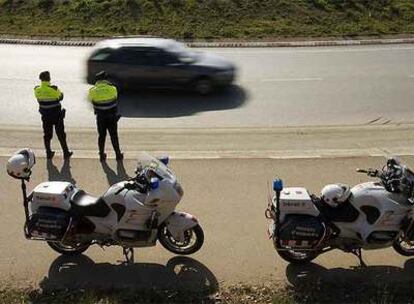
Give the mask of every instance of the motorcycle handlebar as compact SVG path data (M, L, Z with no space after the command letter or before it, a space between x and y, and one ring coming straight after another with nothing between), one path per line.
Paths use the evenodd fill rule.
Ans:
M116 190L115 195L117 195L122 192L122 191L126 189L129 190L133 190L138 188L138 185L134 182L132 180L132 179L130 180L126 183L125 183L123 187L121 187L117 192Z

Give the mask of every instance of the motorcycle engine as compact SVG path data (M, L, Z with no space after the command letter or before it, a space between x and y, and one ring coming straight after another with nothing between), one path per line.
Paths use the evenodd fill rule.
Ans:
M288 215L285 219L280 226L278 237L281 247L285 248L296 249L314 249L324 236L326 228L322 222L317 218L313 216L305 215Z

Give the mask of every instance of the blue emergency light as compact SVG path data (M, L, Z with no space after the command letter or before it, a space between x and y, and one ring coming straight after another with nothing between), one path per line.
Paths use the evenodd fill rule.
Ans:
M276 192L281 192L283 189L283 181L281 179L277 178L275 180L274 178L273 185L273 190Z

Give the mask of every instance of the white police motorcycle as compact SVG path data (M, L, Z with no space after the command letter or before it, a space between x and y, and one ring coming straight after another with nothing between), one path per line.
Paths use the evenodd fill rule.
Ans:
M197 219L188 213L175 211L176 206L183 196L183 190L173 172L167 167L168 157L157 159L145 153L140 154L135 177L112 186L99 198L93 197L69 182L59 182L53 181L41 183L33 189L32 193L27 195L25 182L30 180L31 170L35 163L34 153L29 149L19 151L9 159L7 169L9 175L22 181L22 187L26 220L24 232L27 239L34 240L46 241L50 247L61 254L70 255L80 254L88 249L90 245L111 246L116 245L121 246L127 263L134 262L134 253L133 248L155 246L157 240L168 250L174 253L186 255L194 253L202 247L204 239L203 231Z
M321 254L334 249L338 249L354 254L359 258L361 265L365 265L362 259L361 249L378 249L392 246L400 254L406 256L414 256L414 173L394 158L390 158L382 170L369 169L365 170L358 169L357 172L364 173L371 177L379 178L379 182L368 182L357 185L350 189L348 185L338 184L325 186L320 197L310 195L305 188L297 187L284 188L281 179L274 179L273 186L275 193L266 210L266 217L272 220L268 230L269 236L273 241L276 250L283 259L289 262L299 264L307 263Z

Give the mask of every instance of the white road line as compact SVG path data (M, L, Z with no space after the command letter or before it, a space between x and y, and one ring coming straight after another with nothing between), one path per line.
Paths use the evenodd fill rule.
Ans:
M152 155L169 155L171 159L182 160L237 159L302 159L325 158L350 157L388 157L394 155L414 156L414 147L408 147L406 148L391 148L393 149L377 148L347 149L333 149L305 150L301 151L297 150L265 151L258 150L244 151L147 151ZM77 159L98 159L96 150L76 150L72 158ZM9 157L19 149L14 148L6 148L0 147L0 157ZM126 151L125 156L126 160L135 160L140 151ZM44 149L32 149L39 158L44 157ZM108 159L115 159L114 153L108 153ZM61 154L57 154L55 159L61 159Z
M314 77L315 78L310 77L308 78L283 78L265 79L260 80L263 82L296 82L313 81L322 81L323 79L324 78Z

